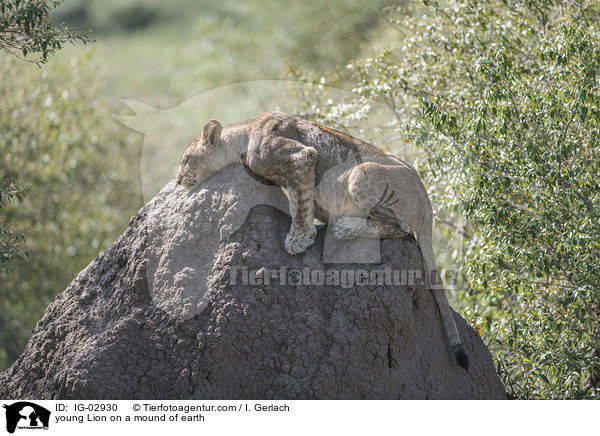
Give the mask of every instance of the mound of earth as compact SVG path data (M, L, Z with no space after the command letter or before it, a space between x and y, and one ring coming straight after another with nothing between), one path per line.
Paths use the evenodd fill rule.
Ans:
M376 264L327 264L322 262L327 226L320 226L315 244L303 255L289 256L282 245L290 224L286 199L280 189L264 185L249 176L241 166L230 166L190 193L171 182L133 217L121 238L91 262L50 306L37 325L22 356L0 376L0 398L77 399L501 399L506 397L489 353L476 331L455 313L458 328L471 361L468 372L456 364L444 335L435 301L418 280L370 281L360 281L356 272L415 271L422 269L422 258L413 238L380 241L380 262Z

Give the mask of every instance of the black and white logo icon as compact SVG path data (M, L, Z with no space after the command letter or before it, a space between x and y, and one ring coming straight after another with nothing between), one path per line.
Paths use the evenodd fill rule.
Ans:
M6 428L9 433L14 433L16 429L48 429L51 412L43 407L31 402L21 401L23 402L17 402L10 405L2 405L6 410Z

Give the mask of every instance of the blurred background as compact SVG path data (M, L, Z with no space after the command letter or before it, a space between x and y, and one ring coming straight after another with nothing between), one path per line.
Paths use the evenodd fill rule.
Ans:
M597 398L600 394L600 187L600 2L594 0L338 0L334 2L273 0L65 0L0 0L0 271L0 371L11 365L24 349L32 329L50 303L84 267L123 233L131 216L175 175L180 155L210 117L226 123L241 120L268 109L282 109L345 130L389 150L416 166L426 185L435 211L434 248L452 306L482 335L510 398ZM64 28L81 30L79 37Z

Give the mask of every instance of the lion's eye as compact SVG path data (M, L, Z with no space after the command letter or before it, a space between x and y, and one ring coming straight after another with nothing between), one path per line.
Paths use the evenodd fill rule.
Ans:
M185 157L183 161L183 165L186 165L189 161L189 157Z

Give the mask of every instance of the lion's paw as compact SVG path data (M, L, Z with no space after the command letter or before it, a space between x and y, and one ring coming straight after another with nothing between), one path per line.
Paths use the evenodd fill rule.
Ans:
M285 242L285 247L287 252L292 255L299 254L305 252L314 242L316 235L316 230L314 226L302 229L295 229L293 226L292 228L286 237Z
M340 240L349 240L357 238L361 236L366 225L366 221L364 218L352 217L340 217L336 222L333 228L333 234L335 239Z

